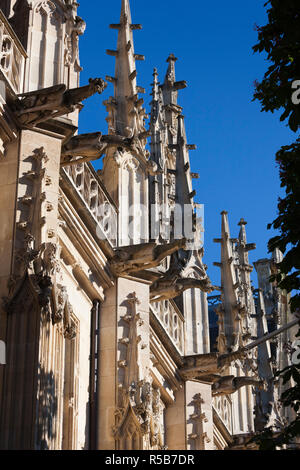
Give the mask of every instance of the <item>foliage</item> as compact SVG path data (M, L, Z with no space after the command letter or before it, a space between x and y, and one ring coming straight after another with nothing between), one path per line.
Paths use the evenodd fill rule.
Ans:
M268 25L261 27L257 27L259 43L253 47L254 52L261 52L266 51L268 59L271 63L261 83L257 83L254 99L258 99L262 105L262 111L268 111L283 110L280 120L283 121L288 120L288 124L293 131L297 132L300 122L300 109L299 105L293 104L291 97L293 91L292 85L295 80L300 79L300 17L299 0L269 0L264 6L270 5L272 7L268 11Z
M300 308L300 210L300 138L296 143L282 148L277 154L276 159L279 165L280 171L281 186L285 188L286 192L286 196L283 200L280 197L278 206L279 214L277 218L269 227L279 230L280 234L269 241L269 250L272 252L275 248L279 248L281 252L285 254L283 261L279 265L280 272L271 279L276 281L281 289L291 293L293 291L297 293L291 298L291 310L295 311Z
M282 395L281 400L282 407L290 407L295 413L295 419L283 429L280 431L271 427L266 429L252 440L252 442L256 442L259 446L261 450L274 450L288 446L294 441L294 439L300 436L300 364L288 367L282 371L277 373L277 376L280 376L284 385L288 384L293 378L293 386L285 391ZM300 331L298 335L300 338Z
M254 52L266 52L270 65L261 82L256 84L254 100L259 100L263 111L275 113L278 109L282 112L280 120L287 123L291 130L297 133L300 127L300 106L292 98L295 81L300 80L300 15L299 0L269 0L266 4L269 23L262 27L257 27L259 43L253 47ZM294 144L282 147L276 155L276 160L280 171L281 187L285 188L286 193L285 198L280 198L278 206L278 217L269 227L279 231L279 235L271 239L269 243L269 249L272 253L277 247L285 256L282 262L278 264L279 273L272 277L271 281L276 281L279 288L293 294L290 304L293 313L300 308L300 141L299 136ZM293 365L276 374L283 380L283 385L292 384L282 395L281 402L284 407L289 407L295 412L295 419L281 431L269 428L254 439L260 446L260 450L274 450L290 444L300 435L300 365Z

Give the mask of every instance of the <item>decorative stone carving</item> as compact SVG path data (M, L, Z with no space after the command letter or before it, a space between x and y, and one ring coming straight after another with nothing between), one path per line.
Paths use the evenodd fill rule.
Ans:
M127 247L117 248L115 251L115 255L111 262L111 267L117 276L123 275L159 266L163 259L164 259L185 246L186 240L182 239L183 240L178 240L168 244L157 245L156 243L148 243L137 245L132 245Z
M0 39L0 69L4 76L9 82L15 93L19 93L21 90L23 79L21 71L24 65L26 54L17 38L16 34L13 34L12 30L8 22L3 20L5 19L1 14L0 23L0 28L1 32ZM0 6L3 8L3 1Z
M209 278L199 279L187 278L185 279L181 278L179 274L169 271L166 275L154 283L151 287L150 291L151 301L156 302L173 299L177 297L187 290L195 288L207 293L210 293L214 291L214 288L211 283Z
M56 234L56 231L52 229L50 229L47 231L47 235L48 239L52 239L55 238Z
M23 222L19 222L17 223L17 227L19 230L26 231L29 227L29 222L25 221Z
M64 318L64 314L68 300L68 297L67 290L64 286L58 285L57 284L56 295L56 306L55 310L53 314L53 323L56 324L61 322Z
M17 278L13 278L10 283L9 288L10 297L4 299L4 303L5 307L8 312L12 311L14 303L14 299L19 293L25 278L29 279L33 290L35 292L42 314L48 321L52 321L54 325L63 322L64 326L65 337L72 339L76 336L76 328L71 319L72 313L72 308L69 302L67 288L56 282L60 273L60 266L58 258L59 249L57 245L53 243L45 243L38 249L34 248L35 242L34 238L31 234L27 234L24 239L24 249L18 254L18 261L21 265L23 274Z
M83 157L86 161L95 159L100 158L102 154L106 147L106 145L103 141L101 132L95 133L78 135L73 137L63 146L62 151L62 156L66 159L75 157ZM82 163L82 158L79 161L75 159L74 164ZM68 159L65 164L69 164Z
M151 435L151 439L150 443L152 448L165 449L162 437L164 430L163 428L164 424L162 420L163 411L161 399L161 393L159 389L154 389L153 387L152 392L152 412Z
M59 263L57 258L58 254L58 246L53 243L43 244L39 253L40 254L39 258L35 261L35 273L38 275L46 274L48 277L54 276L59 272L60 268Z
M84 33L86 28L86 24L84 20L80 17L76 15L77 4L71 4L67 5L68 10L65 41L65 55L64 60L66 68L74 64L75 71L79 72L83 69L80 67L79 54L79 36L82 36Z
M218 315L218 319L219 333L217 340L217 347L220 354L226 354L227 350L227 340L225 330L224 320L225 312L221 306L221 304L216 310L216 314Z
M260 390L267 390L267 385L265 381L256 379L253 377L244 377L226 376L221 378L213 384L212 391L214 396L229 395L233 394L241 388L247 386L253 386Z
M18 99L14 103L14 111L21 125L28 128L34 127L41 122L73 112L78 104L96 93L102 94L107 85L103 80L98 79L90 79L89 85L73 89L67 90L66 85L63 84L44 89L34 91L18 95Z
M199 289L204 292L209 293L213 292L216 288L212 285L207 273L207 267L202 261L204 250L201 250L196 251L182 250L173 256L170 267L167 273L153 283L150 290L151 302L155 302L172 299L177 297L187 290L192 289Z
M217 353L211 353L209 354L205 354L192 356L188 356L184 358L184 362L182 366L179 371L180 375L183 380L201 380L211 382L213 383L216 379L220 378L220 374L224 368L219 365L219 358Z
M99 131L98 133L84 134L75 136L65 143L62 149L62 154L65 159L63 166L74 164L82 163L100 158L104 154L111 148L115 148L122 149L138 157L142 156L145 161L148 157L141 145L139 139L136 137L126 137L114 134L106 135L102 135ZM147 167L151 173L158 172L157 168L155 168L150 163ZM71 160L76 157L81 157L78 159Z
M149 176L157 176L163 174L163 170L159 169L158 164L151 160L150 161L149 159L147 168Z
M228 352L234 352L248 343L250 338L250 330L252 335L256 334L254 321L255 311L250 275L253 269L249 264L248 251L255 249L255 244L247 244L246 229L245 230L246 222L242 219L238 225L241 227L238 239L232 239L230 235L228 216L228 212L222 211L222 238L213 240L221 245L221 263L214 263L216 267L221 267L222 290L222 305L217 312L219 316L219 328L218 349L221 354Z

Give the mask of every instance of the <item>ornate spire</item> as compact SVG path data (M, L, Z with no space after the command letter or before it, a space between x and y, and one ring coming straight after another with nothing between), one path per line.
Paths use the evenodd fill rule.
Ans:
M256 244L247 244L247 237L246 228L247 222L242 218L239 223L240 231L237 246L238 275L240 284L239 293L239 301L245 306L247 314L245 315L244 322L245 331L244 334L250 338L256 333L257 324L254 319L255 313L255 305L253 295L253 290L251 280L251 274L253 270L253 266L250 265L248 252L256 249Z
M267 340L259 345L257 350L258 360L258 374L260 378L265 380L267 384L267 389L263 391L256 390L255 422L256 430L261 430L268 426L272 425L272 421L276 414L276 410L274 406L275 401L276 387L273 380L274 376L272 365L272 357L270 341ZM257 313L256 317L257 323L257 337L262 338L269 333L266 316L266 312L262 288L258 290L257 307Z
M113 29L117 29L118 33L117 50L107 50L107 54L116 57L115 77L106 77L108 81L114 84L114 98L110 98L105 104L109 113L108 121L109 125L109 133L130 137L137 136L145 131L144 125L145 111L142 106L143 104L143 99L139 99L138 93L145 93L143 89L137 86L137 79L136 60L144 60L144 56L135 54L133 40L133 30L143 29L140 24L132 24L129 0L122 0L120 23L109 25Z
M164 101L166 105L177 105L178 95L178 90L183 89L187 87L187 81L180 81L176 82L175 64L178 59L176 58L174 54L170 54L167 60L169 64L166 75L164 83L162 87L164 95Z
M184 117L181 113L178 117L178 130L177 134L176 157L176 202L184 207L186 205L193 204L193 199L195 196L195 192L192 187L192 181L190 169L190 161L187 141L184 121Z
M152 90L151 94L153 98L151 104L152 104L155 102L159 101L160 97L159 84L158 77L158 73L157 68L154 68L153 75L153 83L151 84L152 86Z
M259 373L260 377L270 380L273 376L273 373L271 365L272 356L271 351L270 341L267 341L258 346L259 366ZM265 306L263 293L262 289L258 289L257 314L257 337L261 338L268 334L269 332L266 315L266 311Z
M222 213L222 239L215 239L214 241L221 244L221 263L214 263L215 266L220 267L221 271L222 295L222 306L218 312L219 316L219 339L218 337L219 352L223 353L236 351L241 345L241 324L240 307L237 290L239 286L237 282L236 273L234 267L234 260L233 241L230 237L230 232L228 218L228 212L224 211Z
M151 137L151 158L155 163L159 164L160 169L164 167L163 148L166 143L166 132L165 119L163 107L163 100L162 93L161 89L159 85L157 69L155 67L153 74L152 92L151 93L152 97L151 106L150 131Z
M222 238L214 241L221 244L221 263L213 263L217 266L221 268L222 292L222 311L224 327L227 348L233 351L238 347L242 347L249 343L252 337L256 335L257 324L254 319L256 312L250 275L253 269L249 262L248 252L256 248L256 244L247 244L246 226L247 222L242 218L238 225L241 227L238 239L231 239L229 230L228 213L224 211L222 214Z
M239 256L240 266L248 270L251 272L253 271L253 267L249 265L249 259L248 252L256 249L256 244L247 244L247 235L246 230L247 222L242 218L238 224L241 228L240 227L239 240Z
M163 95L163 99L165 108L165 113L166 121L168 125L169 129L169 143L171 144L176 143L176 123L174 129L174 124L178 115L182 113L182 108L178 104L178 90L183 89L187 87L187 81L182 81L176 82L175 63L178 59L173 55L175 54L170 54L167 60L169 64L166 75L164 83L161 87Z

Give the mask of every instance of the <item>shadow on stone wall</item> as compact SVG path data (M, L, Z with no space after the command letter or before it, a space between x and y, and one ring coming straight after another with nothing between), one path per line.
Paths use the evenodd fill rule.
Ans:
M37 421L37 432L36 445L38 450L50 450L52 443L54 443L57 437L57 425L58 407L57 388L55 378L53 372L45 373L43 369L40 369L38 380L40 384L39 395L39 403Z

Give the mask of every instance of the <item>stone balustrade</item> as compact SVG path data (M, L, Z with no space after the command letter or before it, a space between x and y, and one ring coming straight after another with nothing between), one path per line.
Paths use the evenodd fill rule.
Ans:
M156 318L157 318L180 353L182 355L184 355L185 346L184 335L184 330L185 322L183 317L181 313L174 303L170 301L165 301L161 302L153 303L149 306Z
M23 91L24 69L25 65L26 53L23 47L6 18L0 10L0 70L1 74L7 81L14 93L18 94Z
M97 230L97 234L100 239L108 240L114 248L117 244L117 237L118 215L116 206L113 203L105 189L102 185L91 165L84 163L63 168L62 170L68 177L69 181L81 198L84 204L98 225Z
M226 396L221 396L213 398L213 407L219 417L229 432L230 433L232 434L233 430L232 417L232 403L230 397Z

